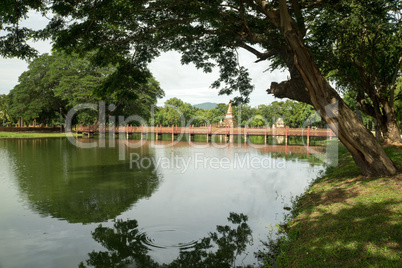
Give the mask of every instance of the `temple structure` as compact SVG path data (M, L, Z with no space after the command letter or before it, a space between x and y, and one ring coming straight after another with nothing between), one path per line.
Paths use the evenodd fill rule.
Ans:
M232 111L232 105L231 101L229 101L229 105L227 113L223 122L222 123L222 127L228 127L233 128L234 126L233 116Z
M283 128L285 127L285 123L283 119L283 117L282 119L281 117L277 119L276 122L276 127L279 128Z

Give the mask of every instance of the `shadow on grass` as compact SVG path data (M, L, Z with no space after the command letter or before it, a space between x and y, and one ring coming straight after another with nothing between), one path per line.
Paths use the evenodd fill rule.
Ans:
M367 185L374 184L378 184L379 186L387 184L392 184L397 185L401 183L401 179L396 178L368 178L361 176L353 178L342 178L321 180L320 183L314 184L309 192L300 199L304 202L300 202L297 209L309 207L312 205L330 205L336 203L341 203L346 202L363 194L368 192ZM315 181L319 183L319 180Z
M388 178L366 178L360 175L360 171L345 148L340 145L339 150L338 166L334 167L328 167L322 177L318 178L301 198L297 198L293 204L293 209L285 219L285 224L280 225L277 233L268 237L268 242L264 243L267 250L256 255L264 260L264 265L268 267L402 267L401 241L402 227L401 217L402 213L402 174L401 170L402 160L401 147L392 146L385 149L387 153L399 168L399 174Z
M394 178L382 179L375 179L357 178L343 181L335 186L330 182L325 181L315 185L312 190L298 201L299 206L292 211L297 217L286 225L282 225L282 229L287 235L280 238L270 238L266 246L276 254L260 253L265 259L265 263L269 267L401 267L401 247L400 243L402 235L400 186L401 178L398 176Z
M349 208L344 207L335 212L329 212L322 208L319 213L315 213L308 218L301 218L296 224L295 228L291 231L299 234L300 241L295 240L294 244L289 250L290 255L298 258L294 260L290 259L286 260L289 265L296 264L300 267L333 265L347 267L366 267L371 265L375 267L398 267L401 263L398 254L401 250L400 245L400 236L402 229L401 223L398 218L392 210L393 206L400 202L390 200L385 202L370 204L372 205L356 204Z

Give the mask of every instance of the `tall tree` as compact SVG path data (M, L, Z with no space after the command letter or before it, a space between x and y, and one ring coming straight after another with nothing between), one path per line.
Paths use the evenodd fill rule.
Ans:
M173 50L181 51L183 63L193 62L196 66L208 72L217 64L220 68L220 77L212 86L220 89L221 93L239 92L242 96L235 99L247 101L250 93L253 89L247 70L238 64L236 48L243 48L257 56L258 61L274 59L274 66L285 65L290 72L290 80L271 84L270 92L279 97L282 96L312 104L322 117L337 134L341 141L351 153L364 175L373 176L396 174L396 168L374 137L364 126L323 76L310 50L305 43L309 18L306 14L324 9L322 0L275 0L271 1L255 0L198 1L194 0L128 1L68 1L52 0L49 5L55 15L47 28L36 37L52 36L56 46L65 49L75 48L79 51L88 51L98 47L95 57L97 64L114 63L124 63L139 72L147 72L146 64L164 51ZM338 1L333 1L333 9Z
M154 123L158 125L169 126L175 125L184 127L188 125L190 121L192 125L198 122L191 122L196 113L195 109L190 103L186 103L179 99L175 97L170 99L165 102L165 106L157 110L155 114L155 121Z
M38 123L46 124L51 123L54 118L60 118L59 114L60 110L59 108L63 105L63 101L54 96L53 88L58 81L59 80L49 80L47 74L50 69L53 60L51 56L46 54L41 57L34 60L28 65L28 70L21 74L18 80L19 82L10 92L7 99L10 117L14 123L20 118L29 123L36 119Z
M96 103L101 100L112 103L116 106L115 110L109 113L125 116L129 116L134 114L149 118L151 105L156 103L157 98L162 97L164 93L155 79L148 72L146 83L140 83L120 84L112 74L117 68L112 66L98 67L90 63L88 59L88 54L81 57L64 53L54 52L53 55L44 54L30 62L28 70L19 77L19 83L10 93L8 99L10 114L15 119L22 117L26 122L35 119L42 123L50 123L54 120L60 121L60 117L65 118L70 109L79 104L86 103ZM79 123L93 123L98 115L97 111L85 110L78 114ZM127 74L129 80L131 74Z
M385 138L393 142L401 142L400 133L396 120L394 106L396 81L401 72L402 54L402 22L401 13L402 5L401 1L371 0L364 0L346 1L342 0L337 3L335 8L328 3L317 13L312 13L309 28L311 35L307 42L320 66L321 71L336 82L338 86L346 91L352 91L355 96L357 111L361 110L375 119Z

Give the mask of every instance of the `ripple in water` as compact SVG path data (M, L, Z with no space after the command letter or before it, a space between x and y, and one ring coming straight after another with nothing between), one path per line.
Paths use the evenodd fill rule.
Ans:
M195 233L189 231L184 228L176 226L171 226L165 227L160 226L146 229L142 229L143 234L141 242L145 245L150 249L166 249L177 248L181 250L188 250L193 248L197 243L200 239L194 239Z

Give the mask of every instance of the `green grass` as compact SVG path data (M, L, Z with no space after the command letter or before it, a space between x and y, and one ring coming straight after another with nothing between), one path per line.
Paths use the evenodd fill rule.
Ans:
M390 146L384 149L387 154L393 161L397 166L399 169L400 171L402 168L402 149L400 146L399 148L394 146Z
M40 138L59 137L65 137L66 135L64 132L60 133L45 133L17 132L0 132L0 139L17 138ZM73 133L74 136L77 134Z
M402 233L402 174L387 178L366 178L361 176L349 153L341 146L339 152L339 165L334 168L328 168L323 176L315 181L305 194L296 201L290 217L281 228L287 235L281 238L280 242L271 238L268 247L276 251L272 259L266 258L267 266L274 264L280 267L402 267L401 243ZM401 171L402 159L402 147L387 147L385 150Z

